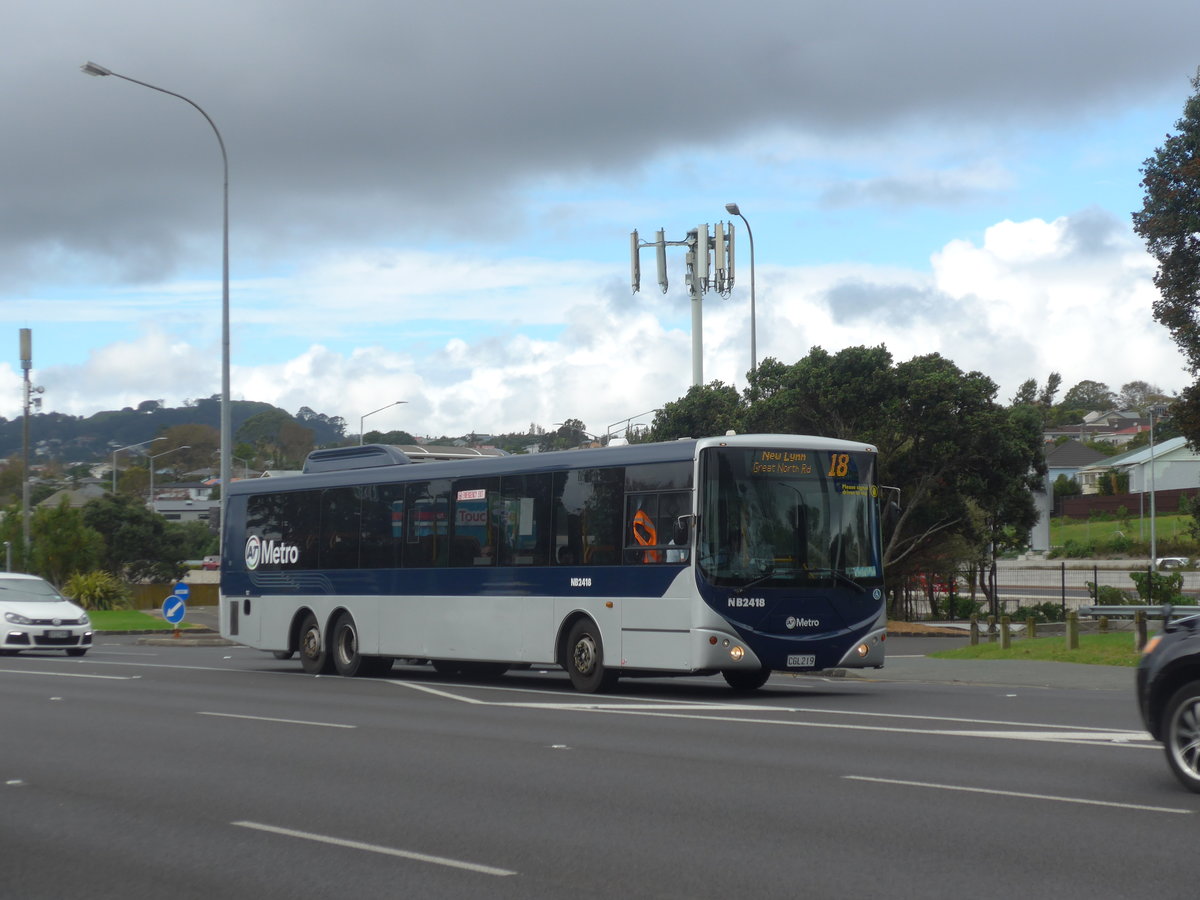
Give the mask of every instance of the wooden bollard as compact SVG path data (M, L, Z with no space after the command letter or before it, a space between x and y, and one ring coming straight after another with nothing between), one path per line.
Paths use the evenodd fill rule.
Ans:
M1134 622L1135 650L1140 653L1147 643L1147 619L1144 610L1136 610L1134 616Z
M1066 625L1066 648L1069 650L1075 650L1079 649L1079 619L1077 611L1072 610L1068 613Z
M1011 621L1009 615L1003 615L1000 621L1000 636L1001 648L1005 650L1011 649Z
M998 636L996 618L993 616L988 616L987 623L988 641L992 643L996 642Z
M1103 634L1108 632L1109 625L1109 621L1107 616L1101 616L1098 621L1099 632Z
M1026 621L1026 631L1027 637L1031 639L1036 638L1037 634L1037 622L1036 618L1031 616Z
M978 616L974 614L970 618L969 622L970 624L969 632L970 636L970 645L975 646L979 644L979 640L980 638Z

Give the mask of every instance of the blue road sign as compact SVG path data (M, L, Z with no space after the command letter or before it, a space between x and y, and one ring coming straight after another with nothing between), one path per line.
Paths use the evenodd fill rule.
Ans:
M166 621L172 624L178 624L184 619L186 612L186 601L184 597L176 593L165 599L162 605L163 616Z
M188 599L190 595L190 586L184 582L179 582L174 586L173 595L184 601Z

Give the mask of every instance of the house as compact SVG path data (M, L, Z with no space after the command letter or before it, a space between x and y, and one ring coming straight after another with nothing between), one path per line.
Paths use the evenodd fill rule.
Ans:
M1069 480L1079 481L1078 474L1080 469L1109 459L1104 453L1087 446L1077 440L1069 440L1045 451L1045 458L1047 469L1047 482L1051 488L1059 476L1066 476Z
M1129 473L1129 493L1136 494L1158 491L1200 488L1200 454L1188 447L1186 437L1175 437L1159 443L1122 454L1079 468L1078 475L1084 494L1099 494L1099 481L1110 470Z

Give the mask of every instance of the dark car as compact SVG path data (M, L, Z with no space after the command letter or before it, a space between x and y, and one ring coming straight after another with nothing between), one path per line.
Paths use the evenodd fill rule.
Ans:
M1169 765L1181 783L1191 791L1200 793L1200 615L1172 621L1166 618L1163 632L1148 641L1137 671L1137 694L1142 721L1153 737L1163 743Z

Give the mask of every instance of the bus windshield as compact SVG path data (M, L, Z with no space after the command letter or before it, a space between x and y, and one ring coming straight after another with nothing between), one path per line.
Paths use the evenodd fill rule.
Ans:
M712 584L746 589L752 586L775 587L842 586L863 591L878 585L881 575L873 453L779 448L722 447L702 451L698 562L702 575Z

